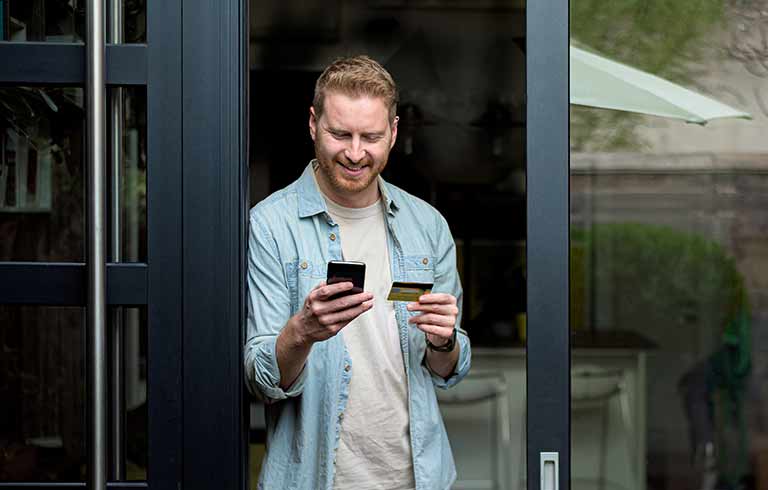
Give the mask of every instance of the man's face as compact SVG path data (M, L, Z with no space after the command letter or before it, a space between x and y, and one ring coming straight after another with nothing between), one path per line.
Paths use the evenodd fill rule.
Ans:
M321 170L318 175L323 189L335 201L343 205L358 207L372 204L378 197L377 177L386 166L389 154L395 142L397 131L397 121L389 121L389 111L383 99L365 96L353 97L336 92L328 92L324 99L324 111L318 119L313 108L310 109L310 133L314 142L316 156Z

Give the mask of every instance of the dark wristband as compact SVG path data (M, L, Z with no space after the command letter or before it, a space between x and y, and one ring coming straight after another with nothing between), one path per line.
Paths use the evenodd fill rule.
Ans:
M436 346L430 342L428 338L425 337L426 344L429 349L438 352L451 352L454 348L456 343L457 333L457 329L454 327L452 335L449 339L447 343L439 346Z

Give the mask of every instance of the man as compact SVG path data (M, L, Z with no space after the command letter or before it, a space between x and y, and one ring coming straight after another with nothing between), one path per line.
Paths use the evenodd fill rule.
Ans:
M244 367L251 391L266 401L267 449L258 487L269 490L314 489L448 489L456 477L453 459L433 388L452 387L469 371L470 342L460 326L461 287L456 267L455 247L445 219L430 205L380 179L397 136L397 89L388 71L365 55L335 61L319 76L309 117L309 129L317 155L297 181L256 205L250 212L248 286L248 327ZM332 260L360 261L366 263L365 292L330 300L336 293L352 290L352 282L325 285L327 263ZM392 281L434 282L433 292L412 303L386 301Z

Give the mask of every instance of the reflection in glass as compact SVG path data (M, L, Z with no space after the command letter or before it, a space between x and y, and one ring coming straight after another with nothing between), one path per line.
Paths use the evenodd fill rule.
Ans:
M85 316L83 308L48 308L0 306L0 397L3 401L0 409L0 481L78 481L82 479L82 469L85 462L85 430L84 419L85 407L84 360L83 355Z
M0 41L78 43L83 42L85 35L86 0L0 0ZM146 43L146 0L110 0L106 3L118 2L123 10L125 37L125 43Z
M38 481L43 482L81 481L85 478L86 400L84 347L85 343L85 310L77 307L46 307L0 306L0 444L0 482ZM134 341L126 344L127 456L128 479L146 480L147 452L146 382L146 316L143 309L127 308L124 315L134 317L139 329Z
M473 343L472 371L458 386L438 395L459 474L456 488L524 489L525 469L525 119L525 14L520 2L347 2L337 9L324 2L251 2L250 66L251 72L250 205L294 181L315 153L306 126L316 80L325 64L342 55L365 53L383 63L392 74L400 91L398 138L382 177L435 206L448 222L457 245L458 266L464 288L464 325ZM255 488L264 451L265 431L262 405L254 404L251 411L251 485ZM320 14L323 22L310 22Z
M123 332L123 380L125 407L125 480L131 481L147 479L148 448L147 377L147 329L146 308L117 308L112 310L119 312L122 316L121 324ZM116 389L113 385L109 389Z
M0 87L0 236L4 237L0 245L0 260L9 261L82 261L84 254L84 195L83 160L85 156L84 133L83 89L73 88Z
M765 428L765 362L759 354L767 342L761 327L768 325L768 241L766 213L768 206L768 120L764 45L765 16L760 2L703 2L688 10L682 3L634 11L619 1L601 2L571 1L571 31L574 41L610 58L627 63L752 114L752 121L722 119L700 126L660 118L586 108L571 109L571 257L573 353L572 476L575 488L617 487L629 489L768 489L768 433ZM578 408L586 398L592 401L590 409Z
M79 88L0 87L0 237L0 261L50 261L83 262L85 248L84 185L84 127L83 90ZM146 91L142 88L126 88L123 133L122 189L122 232L123 262L144 262L146 257Z
M146 262L146 226L147 208L146 195L147 185L146 132L146 92L145 88L127 87L122 89L123 99L123 119L121 135L122 149L122 160L120 164L120 174L118 180L120 184L119 192L120 212L119 217L121 253L119 262Z

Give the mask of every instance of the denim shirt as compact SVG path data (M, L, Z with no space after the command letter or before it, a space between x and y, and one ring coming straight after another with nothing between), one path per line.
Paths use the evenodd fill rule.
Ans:
M342 259L341 237L338 226L331 218L313 177L314 160L307 167L298 180L259 203L250 211L248 263L248 304L247 335L244 354L246 376L250 391L265 402L267 429L267 450L259 481L259 488L267 490L298 490L333 489L335 456L351 378L356 371L343 340L343 331L328 340L314 344L301 374L289 389L281 390L275 339L290 317L296 314L311 290L326 277L327 261ZM447 490L456 478L454 462L435 394L435 387L445 389L454 385L464 377L470 368L471 348L465 331L458 329L460 355L454 372L447 380L432 374L425 364L425 335L406 320L417 312L408 312L403 301L394 304L407 379L411 446L417 490ZM456 323L460 326L462 290L456 267L455 245L445 220L431 205L378 178L386 213L392 280L434 283L433 293L450 293L457 298L460 312Z

